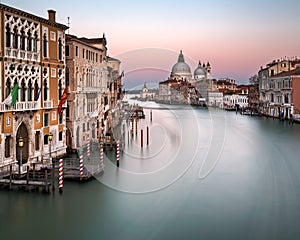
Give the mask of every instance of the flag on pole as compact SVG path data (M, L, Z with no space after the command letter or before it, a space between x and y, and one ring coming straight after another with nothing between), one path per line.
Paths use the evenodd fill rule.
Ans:
M18 96L18 83L16 83L13 89L9 95L3 102L5 104L9 106L14 106L16 103Z
M67 88L65 88L63 93L60 99L58 107L58 114L61 115L62 115L62 105L66 102L68 94L68 86L65 87Z

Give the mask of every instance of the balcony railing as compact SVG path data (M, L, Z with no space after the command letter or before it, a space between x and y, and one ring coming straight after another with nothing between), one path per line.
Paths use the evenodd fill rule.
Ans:
M39 59L39 54L36 52L34 52L22 50L17 49L9 48L6 47L5 52L6 56L9 57L21 59L25 60L38 61Z
M53 108L53 100L48 100L50 101L44 101L43 104L43 108Z
M6 104L2 103L0 103L0 112L4 112L8 110Z
M13 106L8 106L3 103L0 103L0 112L13 111L23 111L32 110L36 110L40 109L40 105L38 101L33 101L35 102L18 102Z
M33 101L35 102L17 102L15 106L14 105L13 110L18 111L34 110L38 110L40 107L40 105L38 101Z

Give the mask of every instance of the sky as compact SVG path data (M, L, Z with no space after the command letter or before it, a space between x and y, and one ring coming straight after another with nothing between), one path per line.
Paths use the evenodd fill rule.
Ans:
M79 36L92 37L101 37L104 32L108 42L108 55L122 59L122 68L127 74L126 78L130 81L130 73L134 72L135 78L142 80L149 79L149 70L146 74L141 68L156 68L160 64L164 66L159 69L160 74L153 74L153 81L161 81L169 75L172 65L176 63L179 51L182 50L186 58L191 59L190 66L193 73L199 60L211 63L213 78L229 77L237 80L237 82L244 83L263 66L275 59L298 56L300 59L300 16L299 12L300 6L300 0L246 0L242 1L238 0L187 0L183 1L173 0L164 0L140 1L136 0L118 1L112 0L108 1L96 0L45 0L41 1L31 0L1 0L0 2L45 18L48 18L47 9L56 9L57 21L67 25L67 17L70 17L70 28L69 33ZM161 54L151 54L151 63L147 66L134 66L150 56L142 53L147 49L161 50L162 53L168 52L169 57L162 62ZM130 64L126 62L131 55L136 57L130 60ZM138 50L139 54L130 54Z

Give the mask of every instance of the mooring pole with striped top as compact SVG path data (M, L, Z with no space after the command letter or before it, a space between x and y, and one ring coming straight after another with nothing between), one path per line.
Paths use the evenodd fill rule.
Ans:
M103 168L103 144L101 141L100 146L100 171L101 171L105 170Z
M83 156L81 152L80 155L80 180L82 180L83 176L83 165L84 167L83 162Z
M63 159L60 159L59 162L59 193L62 193L63 191Z
M87 157L90 158L90 139L88 136L87 141Z
M117 167L119 167L120 153L120 144L119 140L117 140L116 149L116 161Z

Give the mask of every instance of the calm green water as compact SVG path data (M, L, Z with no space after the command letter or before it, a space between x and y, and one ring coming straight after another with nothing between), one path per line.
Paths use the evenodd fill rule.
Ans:
M139 155L148 157L145 149L143 153L135 147L127 146L119 170L113 168L113 163L106 162L104 176L86 183L65 182L63 195L58 193L47 195L36 193L0 190L0 239L172 239L300 239L300 125L291 125L274 120L237 115L233 112L211 111L196 109L193 116L183 109L172 110L173 112L153 110L154 123L165 124L165 131L157 132L153 127L151 139L156 139L156 134L165 133L164 150L171 155L179 149L172 164L168 162L167 153L159 153L152 159L147 157L145 162L136 162ZM149 168L154 171L156 165L161 169L161 165L167 166L172 170L162 175L154 175L153 179L127 176L122 172L144 173ZM175 121L174 124L186 124L185 130L190 133L177 141L177 136L172 129L166 130L169 121ZM188 122L196 120L199 124L198 128ZM178 179L170 174L178 170ZM194 159L190 158L190 152L195 152ZM187 169L181 172L178 166L182 166ZM187 161L188 165L179 165ZM172 176L168 180L165 175ZM198 144L195 150L195 140ZM101 181L110 186L103 185ZM119 182L113 182L112 178ZM184 156L189 156L186 160Z

